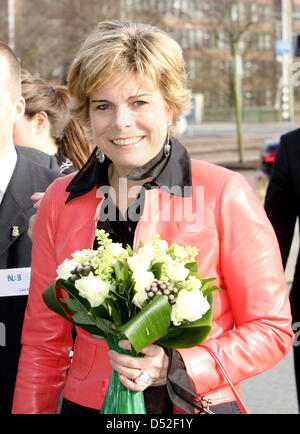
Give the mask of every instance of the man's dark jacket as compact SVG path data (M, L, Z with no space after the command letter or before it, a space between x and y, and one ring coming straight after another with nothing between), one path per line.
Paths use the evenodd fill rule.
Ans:
M56 178L61 175L57 172L41 166L26 158L17 147L17 161L15 169L0 206L0 269L29 267L31 259L31 241L27 234L29 219L36 211L30 197L35 191L44 192L50 183ZM5 333L5 337L1 335L0 356L0 414L9 414L12 400L20 348L20 341L24 312L27 300L27 296L0 297L0 316L1 334Z
M265 201L265 209L277 235L281 252L284 267L286 266L293 238L295 226L297 219L300 215L300 128L283 135L280 140L267 191ZM293 346L294 350L295 371L299 408L300 410L300 335L299 337L300 324L300 249L299 249L290 296L293 324L296 339Z
M42 166L49 168L55 171L60 172L60 168L58 164L57 159L55 155L50 155L44 152L40 151L36 149L25 146L20 146L16 145L15 147L19 153L26 157L30 160L35 162Z

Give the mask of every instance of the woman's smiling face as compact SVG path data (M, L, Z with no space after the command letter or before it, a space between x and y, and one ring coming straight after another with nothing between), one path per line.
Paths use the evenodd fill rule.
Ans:
M158 154L162 147L167 136L168 124L172 119L172 112L167 106L162 94L154 85L150 79L138 80L135 75L131 75L118 81L118 78L104 85L101 89L90 96L90 106L89 111L91 127L95 143L113 163L115 167L122 176L126 176L132 170L145 164Z

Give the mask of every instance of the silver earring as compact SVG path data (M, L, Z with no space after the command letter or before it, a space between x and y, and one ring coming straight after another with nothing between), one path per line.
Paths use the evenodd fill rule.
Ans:
M166 157L169 157L171 148L170 141L170 128L172 124L172 121L168 121L168 125L167 136L166 143L164 147L164 153Z
M101 163L103 163L105 159L105 155L102 150L98 149L97 148L96 155L96 159Z

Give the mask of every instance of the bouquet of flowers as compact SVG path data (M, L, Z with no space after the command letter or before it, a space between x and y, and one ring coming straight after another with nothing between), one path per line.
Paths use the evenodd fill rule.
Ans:
M138 356L141 349L154 342L169 348L188 348L199 344L206 338L211 329L212 307L212 291L220 288L210 285L214 278L202 279L197 272L198 264L195 259L198 252L197 248L189 246L184 247L174 243L170 245L157 234L153 235L151 243L146 245L140 244L135 253L128 245L126 249L119 243L114 243L104 230L96 230L98 244L97 250L86 249L74 252L71 259L65 259L58 268L56 281L43 291L43 298L48 307L78 326L84 329L97 338L105 338L109 347L119 352L127 352L118 346L119 339L128 339L133 350L130 354ZM121 414L146 413L143 392L134 392L124 387L120 381L116 372L113 369L101 413ZM56 291L57 287L64 289L70 297L58 299Z

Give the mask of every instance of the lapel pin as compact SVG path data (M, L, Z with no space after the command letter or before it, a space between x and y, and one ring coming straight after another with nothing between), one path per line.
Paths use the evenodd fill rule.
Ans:
M19 227L17 226L12 226L11 236L14 237L18 237L20 234Z

